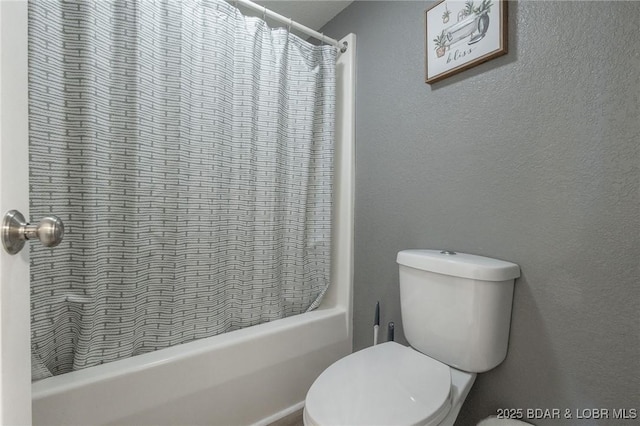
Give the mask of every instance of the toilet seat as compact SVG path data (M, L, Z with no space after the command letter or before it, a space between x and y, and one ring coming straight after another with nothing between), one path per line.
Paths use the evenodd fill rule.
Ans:
M305 425L368 425L434 425L439 423L447 414L451 408L451 374L448 366L413 349L393 342L388 342L359 351L339 360L324 371L316 380L307 394L304 413Z

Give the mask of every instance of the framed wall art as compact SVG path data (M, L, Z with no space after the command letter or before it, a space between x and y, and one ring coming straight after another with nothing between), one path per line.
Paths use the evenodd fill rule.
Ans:
M441 0L426 10L425 32L426 36L426 83L431 84L484 62L507 53L507 0Z

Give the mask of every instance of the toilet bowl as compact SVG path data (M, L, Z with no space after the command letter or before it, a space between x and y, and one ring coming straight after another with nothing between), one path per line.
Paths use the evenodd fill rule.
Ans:
M440 425L453 424L462 404L473 384L476 374L456 370L413 349L394 342L387 342L355 353L336 362L319 376L307 394L303 416L304 425L311 426L342 425L382 426L397 425Z
M305 426L361 425L366 426L436 425L443 426L453 425L478 373L488 371L501 363L505 358L507 349L514 281L521 273L517 264L479 256L436 250L406 250L398 253L402 322L409 347L393 342L376 345L354 353L334 363L317 378L307 393L303 417Z

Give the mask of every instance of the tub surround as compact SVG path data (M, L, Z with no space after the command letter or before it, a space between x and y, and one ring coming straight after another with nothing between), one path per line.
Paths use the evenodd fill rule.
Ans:
M355 67L356 38L353 33L339 41L346 41L350 48L337 59L335 177L332 238L331 283L319 308L313 311L118 361L45 379L32 384L33 424L125 424L148 425L202 424L246 424L267 425L293 414L302 408L305 394L315 379L328 365L352 352L352 324L354 159Z

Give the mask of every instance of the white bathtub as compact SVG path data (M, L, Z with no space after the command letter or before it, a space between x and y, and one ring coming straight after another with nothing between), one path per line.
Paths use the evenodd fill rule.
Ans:
M325 367L351 351L346 310L332 307L264 324L79 371L69 373L33 383L33 424L78 425L101 424L156 425L247 425L257 423L266 424L299 408L310 385Z
M352 351L352 313L354 134L355 36L351 34L342 40L348 42L350 48L338 58L336 177L332 264L332 283L320 308L315 311L126 359L42 380L32 384L32 406L33 424L54 425L236 425L269 424L301 408L308 389L317 376L333 362Z

